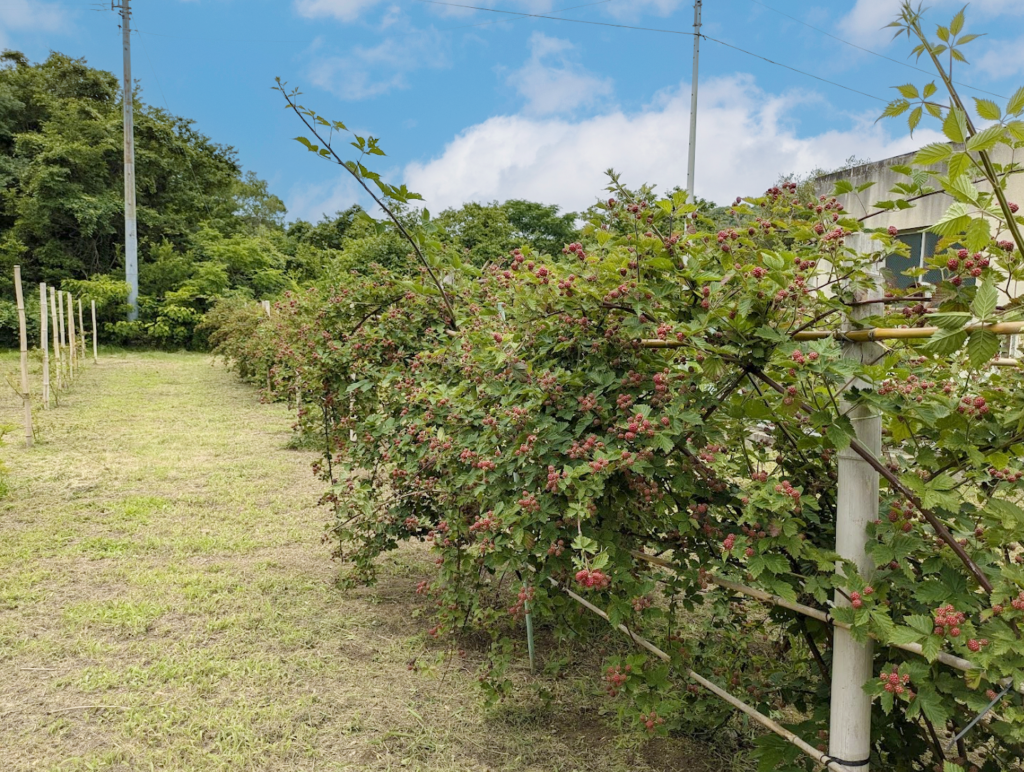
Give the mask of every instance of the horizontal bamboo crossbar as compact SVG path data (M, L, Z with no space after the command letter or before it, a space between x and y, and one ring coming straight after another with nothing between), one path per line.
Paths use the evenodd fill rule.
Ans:
M852 342L867 342L885 340L918 339L931 338L943 328L929 326L908 328L872 328L842 331L820 330L808 330L796 332L791 336L793 340L806 341L832 338ZM984 330L1000 335L1013 335L1024 331L1024 322L1004 322L987 325L970 325L964 328L967 333ZM653 349L664 348L681 348L689 344L685 341L654 339L640 339L640 347Z
M692 670L686 670L688 677L769 730L782 737L799 749L821 767L837 772L847 772L847 768L829 759L827 754L817 749L772 719ZM635 644L647 650L663 661L670 662L672 657L657 646L636 634L623 624L617 624L616 628L627 635ZM606 621L612 623L606 612L552 578L548 577L549 582L572 599Z
M817 620L850 631L851 626L835 619L826 611L785 599L754 588L729 581L709 574L707 580L724 589L751 597L761 601L791 610ZM958 656L940 651L937 656L938 661L948 666L965 672L979 669L971 662ZM674 572L674 567L669 561L638 551L631 550L630 554L639 559ZM920 656L924 656L922 645L914 643L900 644L890 643L886 645ZM1020 684L1016 689L1024 694L1024 684Z

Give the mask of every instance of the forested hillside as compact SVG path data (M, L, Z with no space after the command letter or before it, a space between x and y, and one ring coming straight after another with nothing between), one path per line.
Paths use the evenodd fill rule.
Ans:
M4 298L13 298L11 266L20 263L26 282L43 281L95 299L108 340L128 344L199 348L206 344L200 320L219 298L269 299L339 271L362 270L375 262L400 271L406 264L406 248L390 226L374 221L356 204L316 224L298 220L287 223L285 205L254 172L246 171L235 150L200 133L193 122L146 103L142 93L134 95L138 214L140 319L126 323L127 286L123 280L123 250L122 103L119 77L57 52L35 65L17 51L0 54L0 285ZM440 213L434 220L437 239L469 261L482 264L526 243L546 253L575 238L574 214L558 214L557 207L511 200L501 205L474 204ZM12 344L17 327L13 303L0 301L0 343ZM424 213L409 211L406 216L420 220Z

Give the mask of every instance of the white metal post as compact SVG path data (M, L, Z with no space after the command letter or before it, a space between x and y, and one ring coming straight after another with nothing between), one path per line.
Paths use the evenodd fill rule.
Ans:
M49 292L52 342L54 353L57 375L57 385L58 391L63 388L64 384L63 363L61 348L61 343L58 320L57 297L55 287L48 287Z
M870 639L863 643L855 641L848 630L836 626L834 632L830 716L829 755L840 764L858 772L868 772L871 743L871 699L862 688L872 677L873 644ZM866 551L868 524L877 519L879 507L879 475L869 464L848 448L838 453L838 474L836 550L841 557L854 563L862 576L869 577L874 567ZM877 410L865 405L850 407L844 403L858 440L877 457L881 454L881 418ZM864 364L874 361L882 351L878 343L845 343L843 349L844 356ZM852 320L885 313L881 302L853 306L848 317ZM880 278L872 291L856 293L856 300L881 300L882 294ZM846 597L836 592L835 606L850 606ZM857 379L850 386L867 389L871 384Z
M128 300L129 307L128 320L133 321L138 318L138 269L134 143L133 136L133 84L131 75L130 22L130 0L122 0L121 7L123 50L123 103L125 234L125 277L130 289Z
M694 7L694 42L691 93L690 126L687 178L687 189L689 201L694 201L696 136L698 95L698 75L699 47L702 4L701 0L695 0Z

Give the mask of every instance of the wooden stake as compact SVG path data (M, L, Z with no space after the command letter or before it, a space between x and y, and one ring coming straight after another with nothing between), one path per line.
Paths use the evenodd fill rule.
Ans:
M57 386L58 392L63 386L63 363L61 353L59 334L57 302L56 290L52 286L48 288L49 294L49 307L51 323L51 334L57 374ZM55 394L55 402L60 402L56 398Z
M78 299L77 303L78 307L78 327L80 351L80 359L84 361L86 357L86 337L83 319L83 313L82 300Z
M72 379L77 373L79 368L78 364L76 332L74 317L74 302L71 293L67 291L66 296L68 324L68 343L70 351L69 362L70 360L72 371Z
M19 320L21 387L21 393L24 410L25 431L27 448L33 446L33 428L32 423L31 400L29 392L28 367L28 352L26 318L21 276L20 265L14 265L14 279Z
M58 311L59 327L59 356L62 366L62 379L65 390L68 386L70 371L70 362L65 354L66 342L67 340L64 313L65 306L63 292L59 292L56 297Z
M98 350L97 335L96 312L95 300L91 300L92 326L93 351L94 359L94 364L98 364Z
M262 305L264 312L269 319L271 316L271 305L269 300L262 300Z
M47 287L45 283L40 283L40 349L42 353L43 371L43 406L46 411L50 408L50 379L49 346L48 313Z

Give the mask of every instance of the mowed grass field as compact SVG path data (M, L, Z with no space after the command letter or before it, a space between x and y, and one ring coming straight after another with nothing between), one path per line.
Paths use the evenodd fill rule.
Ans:
M76 384L50 412L36 408L36 447L24 448L20 402L9 387L0 399L0 423L16 424L0 451L7 468L8 494L0 500L0 771L31 770L528 770L596 772L714 772L752 768L745 760L688 739L650 740L620 726L596 676L597 659L568 660L558 677L529 675L525 662L514 674L516 693L497 707L485 708L475 679L487 642L466 641L464 655L447 657L442 645L426 637L428 606L414 593L417 583L430 576L430 556L416 545L387 556L378 586L342 591L322 535L328 513L316 505L322 487L309 470L315 454L292 449L291 418L283 405L268 405L207 355L103 352L98 364L87 361ZM5 375L16 372L17 354L0 357Z

